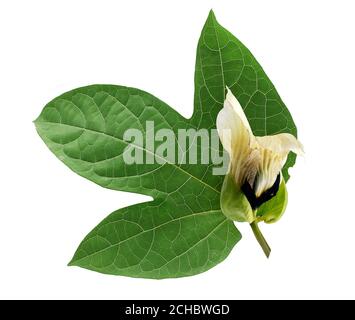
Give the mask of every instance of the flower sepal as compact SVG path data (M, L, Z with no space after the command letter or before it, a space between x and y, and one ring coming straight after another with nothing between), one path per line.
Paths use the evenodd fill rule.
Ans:
M228 218L234 221L241 222L246 222L251 223L256 220L256 216L248 200L242 191L240 187L235 183L235 179L230 175L232 174L227 174L224 179L224 180L221 192L220 203L221 209L224 215Z
M288 195L285 181L283 178L280 183L278 191L275 196L266 202L261 205L257 210L256 216L257 223L262 221L269 224L277 222L282 216L287 206L288 199Z

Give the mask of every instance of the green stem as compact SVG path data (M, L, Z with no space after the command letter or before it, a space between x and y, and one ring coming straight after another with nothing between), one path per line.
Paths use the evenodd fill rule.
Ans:
M269 258L271 251L271 249L268 244L260 230L257 222L255 221L250 224L250 225L257 240L264 252L267 258Z

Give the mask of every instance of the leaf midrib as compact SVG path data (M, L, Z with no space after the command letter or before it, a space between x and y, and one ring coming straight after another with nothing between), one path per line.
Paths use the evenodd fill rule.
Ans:
M170 162L156 154L145 148L132 143L129 144L131 145L142 150L142 151L147 152L157 157L162 160L178 169L189 176L193 178L205 186L209 188L218 194L220 194L220 191L219 191L207 183L193 175L179 166L174 163ZM36 126L41 123L43 123L53 125L65 126L69 127L83 130L103 135L117 140L127 145L128 147L128 142L122 139L111 134L92 129L82 127L70 124L59 123L55 122L43 121L37 121L35 122ZM54 144L55 142L51 140Z
M218 49L220 64L222 80L223 100L225 96L225 80L224 71L222 55L221 51L221 47L219 42L219 38L218 36L216 27L215 22L215 18L213 18L212 21L216 39Z
M84 257L70 262L70 264L80 262L80 261L91 257L97 254L99 254L114 247L120 246L121 245L127 241L131 240L141 235L155 230L173 222L182 220L186 218L189 218L200 215L203 215L216 212L222 212L218 209L214 210L212 210L199 212L190 214L167 221L161 224L149 229L140 232L117 243L113 244L111 244L105 248L99 250L87 255ZM116 223L120 221L125 221L123 220L119 220L117 221L113 221L108 223L103 226L105 226L109 224ZM222 222L218 224L218 226L220 225L228 219L224 218ZM210 235L214 230L214 228L207 236L202 239L204 239ZM91 237L91 238L85 240L88 241L95 237ZM94 236L98 236L100 237L101 236L97 234ZM99 230L96 231L99 232Z

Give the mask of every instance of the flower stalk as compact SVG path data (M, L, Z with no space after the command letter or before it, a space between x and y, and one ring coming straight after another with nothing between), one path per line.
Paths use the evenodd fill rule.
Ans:
M252 221L254 222L250 223L251 229L252 229L256 239L260 245L267 258L269 258L271 251L271 249L263 235L256 221Z

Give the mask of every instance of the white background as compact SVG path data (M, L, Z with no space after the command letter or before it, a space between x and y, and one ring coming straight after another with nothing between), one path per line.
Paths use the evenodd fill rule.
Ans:
M288 298L355 298L355 275L354 144L355 86L354 1L210 1L206 0L182 1L71 1L12 1L0 1L0 106L1 110L0 237L0 298L13 298L211 299ZM83 237L108 214L116 209L150 199L143 196L104 189L74 174L51 154L37 134L32 122L47 102L56 96L75 87L96 83L110 83L137 87L154 94L187 117L192 115L195 51L200 32L210 8L214 9L219 21L249 47L269 75L292 114L299 130L299 137L306 149L306 157L298 161L288 186L289 206L283 219L278 224L261 226L273 250L270 260L265 259L247 225L238 225L244 237L225 261L206 273L194 277L158 281L109 276L66 265Z

